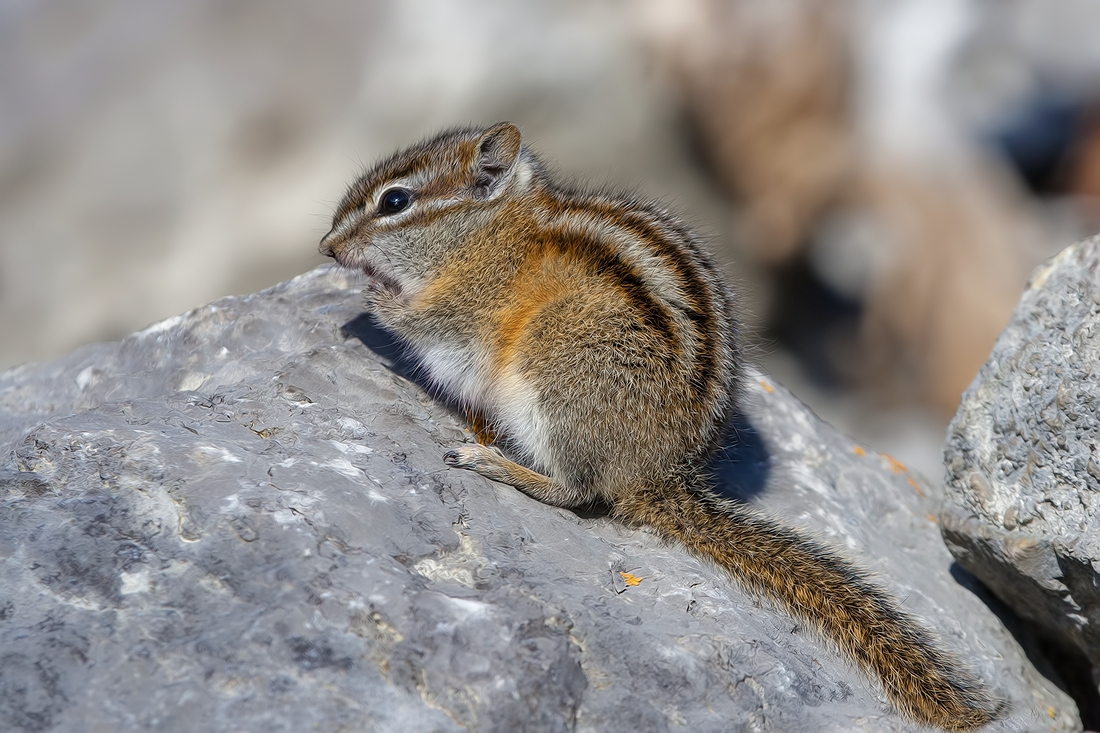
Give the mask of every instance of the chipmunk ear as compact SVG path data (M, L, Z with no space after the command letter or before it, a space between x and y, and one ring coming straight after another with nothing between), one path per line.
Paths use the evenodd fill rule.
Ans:
M477 155L475 163L475 181L474 185L475 195L483 198L488 196L496 189L497 185L512 169L519 155L521 140L521 136L517 127L511 123L503 122L493 126L483 133L476 143Z

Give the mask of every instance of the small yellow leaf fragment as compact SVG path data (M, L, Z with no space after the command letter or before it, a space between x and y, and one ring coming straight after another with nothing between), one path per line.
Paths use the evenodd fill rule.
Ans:
M643 579L630 573L621 571L619 573L622 577L628 586L636 586L640 584Z
M908 470L906 466L896 459L887 454L881 454L885 460L889 463L891 468L894 473L900 473Z
M766 392L770 394L774 392L774 389L766 380L762 379L758 381L765 390Z
M853 452L857 455L862 457L866 455L866 450L861 446L857 445L853 447Z
M923 497L923 493L918 483L910 476L907 480L908 482L913 488L918 495Z
M1053 719L1056 717L1056 711L1054 707L1050 706L1049 705L1047 711L1049 716Z
M929 520L933 523L937 523L937 518L932 514L928 514L927 516Z

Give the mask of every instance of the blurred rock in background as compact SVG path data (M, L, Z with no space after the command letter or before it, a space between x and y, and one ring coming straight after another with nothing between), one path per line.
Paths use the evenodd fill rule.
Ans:
M0 4L0 367L58 356L87 341L111 339L224 294L251 292L317 265L315 245L345 184L370 160L447 125L510 119L564 172L661 196L710 236L744 293L748 324L765 343L764 365L838 427L940 479L940 445L946 421L1004 325L1033 264L1100 225L1100 8L1087 0L686 0L682 2L447 0L327 3L96 0Z
M607 2L430 1L390 3L335 2L309 6L288 2L51 1L0 5L0 367L62 354L87 341L118 338L145 324L228 293L245 293L278 282L324 261L315 248L347 183L374 159L449 125L515 119L529 138L568 171L632 186L655 182L654 195L675 195L696 208L699 221L718 219L726 204L711 192L678 145L674 107L648 78L643 50L622 6Z
M672 7L651 2L645 27L660 63L683 103L702 158L734 205L732 241L743 259L767 273L761 334L779 346L764 362L829 420L887 450L898 453L938 478L941 473L937 435L1006 322L1031 267L1070 242L1100 227L1100 162L1097 103L1100 98L1100 56L1091 40L1100 28L1099 8L1090 2L956 2L952 0L726 2L695 0Z
M1098 183L1088 164L1090 130L1080 110L1097 96L1100 61L1078 26L1100 29L1100 14L1083 2L996 4L916 0L840 3L823 0L752 1L694 0L687 6L652 5L651 35L680 90L706 158L738 207L741 249L774 272L776 289L765 323L804 360L819 383L885 387L892 395L914 396L949 416L1007 320L1030 267L1073 237L1054 226L1087 228L1088 211L1064 206L1052 215L1035 195L1087 194ZM1037 28L1034 16L1057 13L1072 17ZM1047 101L1052 81L1062 82L1056 108Z

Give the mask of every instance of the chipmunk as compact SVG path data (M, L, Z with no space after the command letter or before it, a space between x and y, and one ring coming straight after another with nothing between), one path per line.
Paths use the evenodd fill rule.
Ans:
M514 460L496 447L470 443L446 452L444 462L510 485L543 502L572 509L602 500L615 518L632 527L645 525L727 570L739 582L822 630L847 656L877 676L890 700L911 718L952 730L970 730L999 716L1000 706L923 628L859 571L819 544L742 504L715 495L703 471L736 407L743 360L732 292L697 235L664 208L631 196L573 188L557 182L511 123L486 128L451 130L391 156L354 182L335 212L332 228L319 244L321 252L368 275L367 306L382 326L402 339L437 387L485 419Z

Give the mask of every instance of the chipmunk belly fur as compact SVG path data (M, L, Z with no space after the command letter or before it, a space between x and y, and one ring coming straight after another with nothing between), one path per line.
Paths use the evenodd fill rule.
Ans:
M449 345L436 345L417 351L419 361L427 370L431 381L467 407L488 418L497 431L507 435L516 450L532 468L549 473L557 472L550 453L547 449L545 422L539 409L539 396L535 387L514 368L494 369L487 347L477 350Z
M511 485L544 502L572 508L600 499L610 504L612 516L631 526L645 525L726 570L735 579L823 631L847 656L877 677L891 701L912 718L953 730L969 730L993 719L1001 709L978 682L890 597L830 550L748 507L721 499L711 489L703 470L735 408L742 360L731 292L696 236L682 222L655 205L628 196L572 189L558 184L509 123L449 132L394 155L355 182L338 208L321 251L370 275L366 304L381 324L404 340L439 388L486 418L507 452L472 443L447 451L445 462Z

